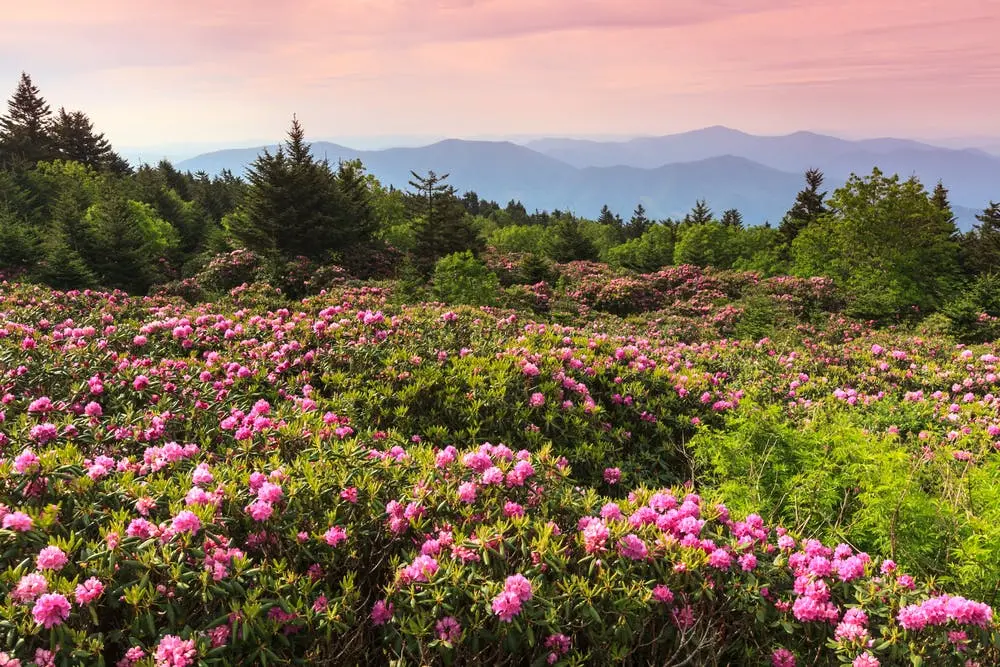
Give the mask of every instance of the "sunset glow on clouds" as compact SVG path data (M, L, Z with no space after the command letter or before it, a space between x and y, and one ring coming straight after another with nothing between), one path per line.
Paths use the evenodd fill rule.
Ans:
M1000 135L1000 0L850 0L485 0L203 1L37 0L4 9L0 30L0 90L13 89L20 70L28 71L51 104L84 109L115 143L136 145L177 141L236 142L281 136L293 111L299 115L311 136L542 134L660 134L719 124L767 134L812 129L854 135L952 136L962 134Z

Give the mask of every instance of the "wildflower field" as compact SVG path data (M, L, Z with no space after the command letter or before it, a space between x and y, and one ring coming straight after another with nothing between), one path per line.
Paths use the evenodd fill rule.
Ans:
M747 274L708 274L686 266L627 280L605 274L597 264L563 266L562 288L507 288L504 308L407 304L395 299L393 284L334 282L318 295L292 299L264 284L242 285L209 300L70 291L4 283L0 290L0 665L433 665L983 665L1000 665L1000 626L992 609L1000 589L1000 358L993 343L962 344L935 331L900 325L877 327L839 315L832 286L818 279L756 279Z

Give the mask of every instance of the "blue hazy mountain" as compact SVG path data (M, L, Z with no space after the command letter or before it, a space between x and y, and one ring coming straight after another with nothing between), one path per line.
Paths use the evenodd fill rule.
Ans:
M869 173L876 164L886 173L916 174L930 189L940 178L948 188L962 228L974 223L973 215L992 199L1000 199L1000 158L976 149L955 150L903 139L875 139L852 141L806 132L776 137L755 136L720 126L682 134L617 141L598 141L574 139L539 139L524 145L503 141L473 141L450 139L418 147L404 147L379 150L359 150L328 142L313 142L313 155L335 162L342 159L358 159L384 184L406 189L412 171L450 174L448 181L460 191L474 190L482 197L502 203L519 199L528 209L569 210L593 218L605 204L626 218L640 201L653 217L681 216L699 199L706 199L715 212L738 207L748 223L778 222L803 184L803 171L816 166L826 173L826 188L831 191L843 183L851 172ZM180 169L216 174L226 168L240 175L265 146L209 152L178 163Z

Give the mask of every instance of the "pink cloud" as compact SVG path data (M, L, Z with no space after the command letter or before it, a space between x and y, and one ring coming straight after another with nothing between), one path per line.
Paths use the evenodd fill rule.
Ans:
M27 68L54 102L88 109L110 134L137 144L145 138L187 131L218 137L279 135L292 110L299 111L315 135L396 133L451 134L548 132L670 132L722 122L757 132L821 127L872 133L930 131L1000 133L990 109L1000 103L1000 45L995 38L1000 19L982 0L951 0L945 9L932 0L833 0L824 3L801 0L452 0L252 1L236 3L93 0L84 4L39 0L7 10L0 26L0 86ZM201 115L200 124L178 121Z

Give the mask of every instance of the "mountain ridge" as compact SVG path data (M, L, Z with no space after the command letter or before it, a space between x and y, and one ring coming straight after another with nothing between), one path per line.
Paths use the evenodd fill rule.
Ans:
M1000 197L1000 158L979 150L943 148L908 139L885 138L848 140L806 131L774 136L754 135L719 125L687 133L613 141L549 138L526 142L446 139L423 145L360 151L337 143L318 141L312 144L313 155L331 160L358 159L384 184L406 189L412 171L450 173L449 182L461 191L470 190L503 204L514 198L530 209L567 210L593 218L604 204L626 217L639 201L653 217L681 216L699 199L706 199L715 212L738 207L749 224L777 223L803 185L802 172L814 166L826 174L825 190L831 191L843 184L851 173L868 174L875 165L887 173L916 174L929 190L940 178L949 189L960 227L967 229L975 222L974 213ZM226 168L239 175L263 149L275 150L276 145L216 150L177 163L179 169L216 174Z

